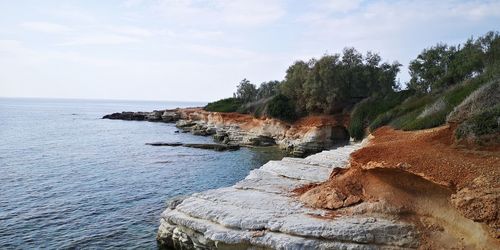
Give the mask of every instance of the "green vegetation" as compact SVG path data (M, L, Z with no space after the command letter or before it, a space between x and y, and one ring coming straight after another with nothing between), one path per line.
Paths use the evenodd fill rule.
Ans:
M396 80L396 76L401 65L397 61L391 64L387 63L381 63L382 59L378 54L368 52L365 57L353 48L345 48L342 54L325 55L319 59L312 59L308 62L298 61L288 68L286 75L281 87L283 94L293 100L295 104L296 113L301 114L309 114L314 113L329 114L341 112L344 108L350 108L352 103L377 94L385 94L392 93L398 86Z
M500 99L500 77L499 77L483 85L473 92L458 105L454 108L452 112L447 116L447 122L458 124L470 118L471 116L497 105Z
M208 103L204 108L205 110L213 112L236 112L241 105L242 104L240 100L236 98L225 98L227 99L222 99L214 102Z
M496 139L499 140L498 138L500 131L499 121L500 115L500 105L497 105L494 107L486 110L480 113L473 116L469 119L459 125L456 131L456 135L457 139L463 139L467 137L472 138L477 138L484 135L492 135L496 136Z
M500 36L496 33L490 32L476 40L470 39L462 46L451 46L440 44L425 50L410 64L410 73L412 78L408 86L415 94L395 106L379 112L387 106L383 100L371 99L358 103L353 110L351 120L350 133L356 139L362 138L361 132L366 125L372 131L381 126L388 125L398 129L409 130L416 130L430 128L443 125L451 112L461 103L476 90L492 79L498 78L500 72L498 72L499 60L492 55L500 56Z
M241 102L240 107L236 111L260 116L264 115L290 120L310 114L332 114L348 110L357 102L373 95L381 95L392 94L399 86L395 78L401 65L397 61L391 64L384 62L378 54L369 52L364 56L353 48L345 48L342 54L325 55L318 59L310 59L307 63L299 60L289 67L283 81L271 81L262 83L258 88L247 79L243 79L238 85L233 97ZM207 106L206 110L215 110ZM267 106L273 104L272 110ZM292 109L285 112L284 108ZM232 108L227 110L236 110Z
M296 114L294 109L294 105L292 101L287 97L285 95L279 94L272 98L268 105L268 114L272 117L288 121L292 121L296 118Z
M414 91L403 91L390 93L386 95L376 96L366 99L357 104L351 113L350 125L348 129L350 134L354 139L359 140L364 137L364 130L370 122L374 120L378 116L383 113L393 108L398 105L410 96ZM378 121L379 123L382 121Z
M443 92L424 95L420 98L417 98L411 106L412 108L407 107L404 104L393 117L398 117L389 124L398 129L409 130L416 130L430 128L445 124L446 118L452 110L474 91L487 82L486 78L482 77L478 77L467 81L466 81Z
M353 48L346 48L340 54L327 54L318 59L313 58L308 61L297 61L289 67L283 80L264 82L258 87L245 78L239 84L233 98L224 99L207 105L206 110L224 112L236 112L252 114L256 116L269 116L288 121L311 114L329 114L350 113L351 117L348 131L353 138L360 141L365 135L365 131L372 131L385 125L404 130L415 130L435 127L444 124L451 113L475 91L485 84L495 79L500 79L500 36L498 32L489 32L476 39L470 38L463 44L450 46L442 43L423 50L409 65L411 79L406 85L408 89L402 91L396 76L402 66L397 62L383 62L378 54L369 52L364 56ZM474 121L492 122L484 116L497 114L492 112L476 117ZM489 131L476 124L474 132ZM492 105L499 101L493 101L484 105Z
M458 83L466 79L469 79L481 74L486 70L491 70L499 66L498 61L500 54L500 40L498 32L490 32L475 40L471 38L464 43L457 46L449 46L445 44L438 44L422 51L415 60L411 61L409 67L411 79L408 85L412 89L425 93L438 91Z

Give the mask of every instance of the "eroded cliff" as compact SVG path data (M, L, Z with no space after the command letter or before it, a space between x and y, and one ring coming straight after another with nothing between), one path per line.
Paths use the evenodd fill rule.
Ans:
M381 214L393 216L399 220L410 221L421 231L420 248L497 249L500 245L499 209L500 193L500 156L497 149L473 150L454 146L452 129L446 126L439 128L414 132L396 131L387 127L380 129L373 134L369 144L351 155L351 168L340 171L333 172L329 180L319 185L303 188L298 190L300 200L311 206L331 210L339 216L354 214ZM351 202L346 203L346 200L355 201L355 205Z
M303 156L329 148L336 144L349 142L349 135L346 129L349 121L348 115L336 115L308 116L291 123L267 117L258 118L250 115L235 113L208 112L200 108L185 108L183 109L165 110L149 112L125 112L112 114L102 117L108 119L135 120L142 120L158 122L176 122L177 127L186 132L206 136L211 135L219 143L249 146L262 146L277 145L284 150L295 156Z

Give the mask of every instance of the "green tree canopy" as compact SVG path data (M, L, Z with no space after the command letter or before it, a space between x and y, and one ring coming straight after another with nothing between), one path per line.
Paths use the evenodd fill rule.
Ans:
M302 61L298 61L288 68L286 76L282 84L282 93L295 102L296 110L299 114L310 113L332 113L340 111L353 100L359 100L377 93L388 93L393 91L397 87L396 76L401 65L397 61L391 64L387 63L381 63L382 59L378 54L370 52L365 56L353 48L345 48L342 54L325 55L318 59L312 59L307 63Z
M490 32L477 39L470 38L463 44L456 46L449 46L441 43L423 50L415 59L410 62L409 69L411 79L408 85L409 88L424 93L441 90L447 87L455 84L483 73L486 68L494 71L496 67L492 65L498 64L500 53L500 38L498 32Z
M257 91L257 99L261 99L275 96L275 95L279 94L280 90L280 82L275 80L275 81L262 82Z
M234 97L240 100L244 103L248 103L253 101L256 99L257 93L257 89L255 85L245 78L241 81L237 87L236 93L234 93Z

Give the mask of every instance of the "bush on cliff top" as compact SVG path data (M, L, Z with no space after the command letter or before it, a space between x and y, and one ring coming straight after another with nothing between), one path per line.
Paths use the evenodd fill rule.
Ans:
M204 108L204 110L214 112L236 112L238 109L242 104L240 100L236 98L225 98L227 99L222 99L214 102L208 103Z
M478 143L482 144L481 136L492 136L493 140L496 140L495 143L499 143L500 125L500 103L494 107L474 115L469 119L459 125L456 130L455 134L457 139L470 139Z
M464 82L454 86L440 94L435 96L435 101L423 107L420 112L416 117L408 116L405 122L394 127L405 130L414 130L425 129L439 126L446 123L446 118L454 108L464 101L465 99L481 86L486 83L488 79L485 77L476 77L476 78L464 81ZM434 110L434 112L430 112L435 106L439 106L439 110Z
M372 131L384 125L389 125L397 129L408 130L414 130L425 129L439 126L446 123L446 118L454 108L458 105L473 92L488 81L489 77L479 76L456 85L444 91L432 93L415 95L408 98L400 104L378 115L368 126L370 131Z
M378 115L383 113L398 105L411 95L414 91L402 91L398 92L394 92L381 96L376 96L369 98L363 100L356 105L351 113L351 117L350 124L348 129L351 136L352 137L357 140L361 140L364 136L364 130Z
M460 123L467 119L471 116L483 111L496 105L500 103L500 77L488 83L483 85L472 93L466 99L453 109L453 111L447 116L447 122Z
M280 94L272 98L268 104L267 109L268 114L272 117L287 121L291 121L296 120L297 116L295 112L295 107L293 103L289 98L285 96Z

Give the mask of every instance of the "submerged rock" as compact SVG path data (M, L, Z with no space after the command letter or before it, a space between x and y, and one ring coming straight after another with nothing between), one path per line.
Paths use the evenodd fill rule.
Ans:
M146 145L157 146L170 146L174 147L181 146L192 148L206 149L218 151L234 151L240 149L239 145L218 144L188 144L176 142L172 143L162 142L156 142L152 143L146 143Z

